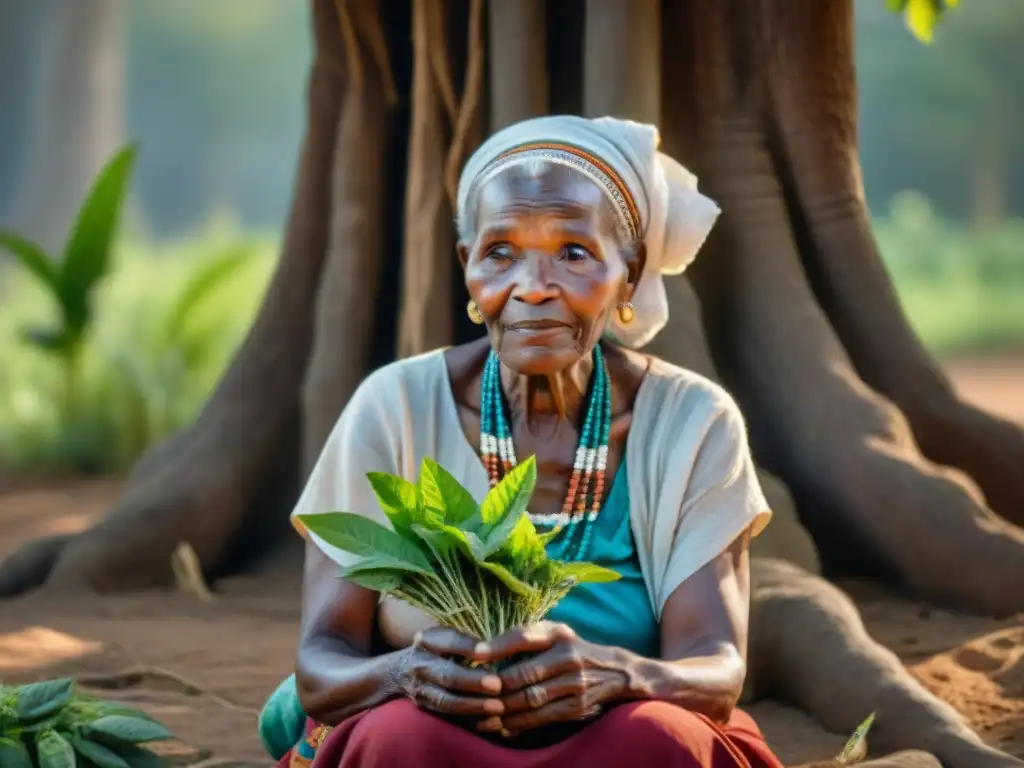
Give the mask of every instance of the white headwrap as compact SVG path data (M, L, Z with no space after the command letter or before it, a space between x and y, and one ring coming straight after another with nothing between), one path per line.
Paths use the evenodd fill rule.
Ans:
M636 314L631 323L622 323L615 312L607 330L622 344L636 349L648 343L667 324L669 309L662 275L680 275L694 259L721 211L713 201L697 191L697 178L669 156L658 151L660 137L656 126L612 118L589 119L575 116L550 116L527 120L502 129L485 141L467 161L459 180L457 203L459 231L473 230L475 223L464 220L475 206L469 205L485 182L507 167L538 157L570 167L598 184L609 198L625 231L646 244L646 266L631 300Z

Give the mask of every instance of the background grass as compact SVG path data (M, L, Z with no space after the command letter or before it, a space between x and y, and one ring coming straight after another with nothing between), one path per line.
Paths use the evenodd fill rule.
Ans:
M126 470L144 449L193 420L231 358L257 310L274 267L278 237L273 233L245 232L228 219L218 219L193 236L162 245L128 237L118 245L114 274L103 284L97 305L97 323L87 344L77 417L67 417L60 407L60 368L18 337L24 326L49 319L48 299L12 264L2 264L0 328L0 464L26 469L119 472ZM925 199L909 193L895 199L890 214L874 223L883 257L913 325L929 347L939 354L1024 345L1024 221L1012 221L982 233L936 217Z

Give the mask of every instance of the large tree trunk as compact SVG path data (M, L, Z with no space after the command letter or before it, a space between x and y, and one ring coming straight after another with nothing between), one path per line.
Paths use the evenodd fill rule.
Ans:
M749 687L807 708L830 727L849 730L876 705L892 713L876 740L884 749L926 749L954 768L1021 765L984 747L953 711L925 693L865 632L850 601L814 572L820 555L825 574L871 574L943 602L997 614L1024 609L1024 532L995 516L969 475L932 462L942 459L969 472L996 505L1024 494L1023 479L993 460L982 469L947 443L965 442L993 455L1012 446L1020 430L936 394L919 407L912 394L944 391L937 369L905 327L871 242L854 159L851 0L689 0L685 2L411 0L379 14L379 0L313 0L316 53L310 84L308 128L281 262L252 331L196 424L139 461L124 499L107 520L84 534L35 542L0 564L0 596L41 585L111 590L154 586L170 579L169 554L180 540L190 541L210 575L236 568L280 538L299 477L300 453L307 469L356 384L378 362L480 332L464 320L465 295L452 271L449 195L457 166L489 127L552 111L618 114L662 123L665 149L690 165L726 211L688 279L669 280L674 316L652 351L725 383L742 404L777 521L754 550L802 565L755 557ZM842 669L841 690L816 685ZM936 413L948 416L942 436L929 428ZM921 756L903 755L887 764L911 764Z
M64 242L76 212L96 173L124 140L124 60L122 32L125 9L124 0L90 0L86 2L63 2L49 5L45 68L34 94L32 140L28 156L21 169L21 187L14 210L14 224L52 251L57 251Z

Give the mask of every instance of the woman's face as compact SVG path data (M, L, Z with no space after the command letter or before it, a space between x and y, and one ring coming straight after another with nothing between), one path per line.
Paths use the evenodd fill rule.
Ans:
M484 318L493 346L504 364L524 375L550 375L570 367L594 347L618 304L629 299L644 256L643 251L624 248L610 203L594 182L561 165L545 164L528 171L516 165L487 182L478 193L474 240L459 244L467 288Z

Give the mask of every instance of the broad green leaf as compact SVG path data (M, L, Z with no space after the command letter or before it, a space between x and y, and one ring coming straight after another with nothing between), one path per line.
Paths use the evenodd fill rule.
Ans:
M0 737L0 765L4 768L35 768L32 761L30 754L25 746L19 742L5 737Z
M499 579L509 588L514 592L525 597L532 597L536 595L536 589L528 584L520 580L505 567L495 562L486 561L479 563L479 566L491 573Z
M475 534L449 525L444 525L429 528L422 525L414 525L412 530L432 551L439 558L445 556L453 549L461 551L469 562L479 562L483 560L483 544Z
M36 747L38 756L39 768L76 768L77 763L74 750L69 742L61 735L55 731L51 730L43 733L37 738Z
M409 568L429 569L430 565L425 556L415 544L402 537L397 533L365 517L351 513L331 512L332 513L303 515L297 517L308 530L328 543L344 551L364 557L387 556L406 563Z
M400 476L379 472L369 472L367 477L381 507L391 522L396 531L410 530L412 524L419 521L417 494L417 487Z
M604 583L618 581L622 575L613 570L590 563L580 562L565 563L559 562L556 569L563 578L568 577L574 578L579 583Z
M151 751L141 747L125 745L117 745L116 750L119 755L126 761L131 768L169 768L169 762L167 758L157 755Z
M542 563L547 560L547 555L544 542L527 514L522 514L506 540L495 552L496 557L511 564L516 572L525 575L530 574Z
M367 568L347 572L343 569L341 576L351 582L368 590L385 593L395 589L402 583L405 572L388 568L373 569Z
M107 746L85 739L79 736L73 736L71 742L75 752L99 768L131 768L130 764L123 758Z
M0 246L14 255L22 265L46 286L53 294L53 298L59 302L58 289L58 276L57 269L52 259L36 244L10 231L0 230Z
M93 287L109 271L110 255L116 227L136 153L135 145L129 145L120 150L99 173L79 212L68 242L59 274L60 294L69 325L73 327L83 326L89 316L89 294Z
M561 533L563 527L556 527L544 533L538 533L538 536L543 546L547 546L552 541Z
M478 505L468 490L464 487L446 470L432 459L424 458L421 464L418 486L421 504L425 507L438 510L443 513L445 524L458 526L478 513Z
M479 533L484 545L484 554L488 555L496 551L504 544L518 524L521 518L526 515L526 509L535 486L537 474L535 458L531 456L525 461L514 468L489 492L481 505L481 513L480 518L483 524Z
M18 691L16 701L16 712L20 723L27 724L53 715L66 705L71 699L74 688L74 681L70 678L61 678L23 686Z
M107 715L86 726L83 730L83 736L92 740L102 741L108 743L135 744L172 739L173 735L162 725L154 721L140 718L117 715Z

